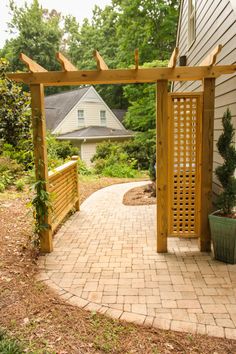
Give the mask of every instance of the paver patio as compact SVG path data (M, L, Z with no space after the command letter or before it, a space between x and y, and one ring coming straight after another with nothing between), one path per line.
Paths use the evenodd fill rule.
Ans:
M80 212L75 214L66 222L55 236L53 253L41 257L39 262L41 269L39 279L44 281L55 290L64 299L85 309L105 313L112 317L128 321L162 328L236 339L236 265L229 265L213 260L210 254L198 252L197 240L173 239L168 239L169 254L156 254L156 233L155 229L156 211L155 205L143 206L125 206L122 202L123 196L129 189L146 184L148 182L136 182L111 186L100 190L91 195L82 205Z

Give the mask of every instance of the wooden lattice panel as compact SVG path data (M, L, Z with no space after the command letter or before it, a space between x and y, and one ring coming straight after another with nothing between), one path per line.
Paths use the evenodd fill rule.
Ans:
M169 159L168 164L169 202L169 236L184 237L199 237L200 217L200 173L201 151L202 94L175 94L169 94Z

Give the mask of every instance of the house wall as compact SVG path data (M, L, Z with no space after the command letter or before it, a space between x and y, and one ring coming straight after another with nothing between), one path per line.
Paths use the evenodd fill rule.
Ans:
M81 144L81 159L85 162L87 166L92 166L91 159L95 154L96 152L96 148L98 143L94 142L86 142Z
M90 89L82 98L73 108L67 115L63 121L58 126L53 132L55 134L61 134L73 131L83 127L94 126L101 126L100 115L100 110L106 110L106 126L115 129L124 129L123 125L118 120L113 113L101 98L92 87ZM78 110L84 110L84 126L79 126L78 119Z
M187 55L187 66L197 66L218 44L222 44L223 48L218 57L216 65L232 64L236 62L236 12L232 5L231 0L196 0L196 39L192 45L188 48L188 0L183 0L182 8L182 12L179 24L179 32L177 40L177 45L179 48L179 56L183 55ZM229 107L233 117L233 123L236 129L236 74L228 76L222 76L216 80L215 113L214 136L214 169L223 162L217 151L216 144L218 138L222 131L221 119L224 112ZM200 81L195 82L176 82L173 87L173 91L202 91L202 85ZM220 188L215 176L213 176L213 190L217 193Z

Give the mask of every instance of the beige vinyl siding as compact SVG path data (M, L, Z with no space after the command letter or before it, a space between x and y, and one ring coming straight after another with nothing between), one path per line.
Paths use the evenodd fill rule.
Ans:
M188 5L188 0L183 0L182 14L179 22L180 26L179 31L179 36L177 45L179 48L179 55L187 55L187 66L198 66L204 58L219 44L223 44L223 48L217 59L217 64L222 65L236 63L236 13L233 8L230 0L208 0L210 1L200 0L196 0L196 39L192 46L188 49L188 39L187 35L188 21L187 15ZM233 123L236 129L236 75L225 75L216 80L215 113L214 136L214 168L223 162L217 151L216 144L218 138L222 131L221 120L223 114L229 106L233 117ZM202 83L199 81L195 82L176 82L173 86L173 91L187 92L198 91L202 91ZM220 189L215 176L213 178L214 183L213 188L216 192Z
M58 133L61 134L73 131L83 127L78 124L78 110L84 110L84 127L93 126L102 126L100 116L100 111L106 111L106 126L110 128L117 129L124 129L123 125L119 121L114 114L104 102L92 87L83 97L72 109L67 115L58 127L54 130L54 134Z
M94 155L96 153L96 149L97 143L93 142L86 143L86 142L81 144L81 159L85 162L87 166L91 166L91 159Z

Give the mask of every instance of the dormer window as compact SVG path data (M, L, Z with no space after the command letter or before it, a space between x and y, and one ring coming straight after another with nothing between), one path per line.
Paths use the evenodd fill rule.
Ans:
M100 113L100 120L101 126L106 126L106 111L105 110L101 110Z
M84 110L78 110L78 126L80 127L85 125L84 122Z
M188 0L188 46L190 47L193 43L195 41L196 33L196 0Z

